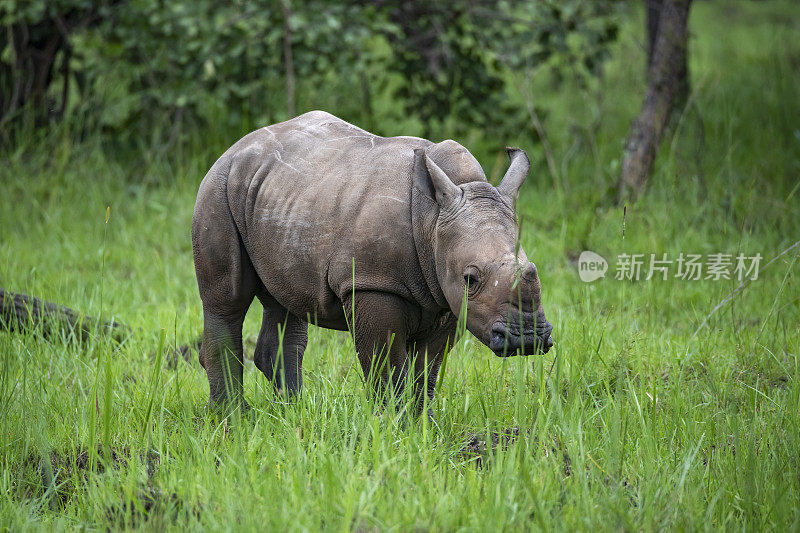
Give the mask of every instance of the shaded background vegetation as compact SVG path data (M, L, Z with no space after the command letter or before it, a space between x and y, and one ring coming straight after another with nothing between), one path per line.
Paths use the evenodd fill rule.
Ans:
M512 137L537 137L527 112L513 103L523 93L528 100L531 78L545 75L554 89L566 82L588 88L599 74L617 33L619 2L477 2L461 0L453 2L289 2L135 1L127 2L57 1L4 2L2 56L2 119L6 143L14 139L15 131L29 131L81 117L71 136L101 133L126 151L173 146L212 127L216 136L229 138L314 108L324 108L382 135L400 131L438 136L460 136L477 128L497 145Z

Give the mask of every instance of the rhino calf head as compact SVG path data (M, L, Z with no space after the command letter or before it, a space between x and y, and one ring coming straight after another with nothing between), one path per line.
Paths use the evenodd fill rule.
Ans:
M518 191L529 171L530 163L524 150L509 148L510 167L499 185L495 187L486 182L475 181L456 185L437 164L420 150L415 156L424 158L439 208L433 243L437 277L443 293L452 311L458 316L465 294L467 299L466 328L498 356L545 353L553 346L552 325L546 318L541 301L541 289L537 269L516 242L517 230L515 207Z

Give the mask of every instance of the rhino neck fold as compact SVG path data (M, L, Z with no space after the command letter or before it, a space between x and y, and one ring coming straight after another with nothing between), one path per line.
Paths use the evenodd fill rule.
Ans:
M414 243L421 271L433 301L439 308L450 309L437 278L433 242L434 234L438 212L438 206L434 200L428 196L416 186L412 184L412 191L411 212Z

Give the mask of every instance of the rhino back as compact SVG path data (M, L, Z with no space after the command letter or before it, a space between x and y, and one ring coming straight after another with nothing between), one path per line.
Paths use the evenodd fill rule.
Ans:
M341 302L354 290L373 290L395 293L426 308L437 307L422 276L414 242L411 211L413 148L423 147L457 183L485 179L479 165L463 147L452 141L437 144L415 137L380 138L324 112L311 112L288 121L255 131L237 142L223 157L231 165L228 180L229 207L255 268L270 294L297 316L309 315L321 325L346 329ZM355 287L352 281L355 264Z

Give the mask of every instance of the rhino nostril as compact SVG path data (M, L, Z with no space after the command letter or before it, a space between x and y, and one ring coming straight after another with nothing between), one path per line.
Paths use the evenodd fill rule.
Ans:
M497 353L506 350L508 341L508 336L506 327L502 323L497 323L492 326L490 337L489 347Z
M491 332L494 334L504 336L507 334L507 330L505 326L503 324L499 323L495 323L492 328Z

